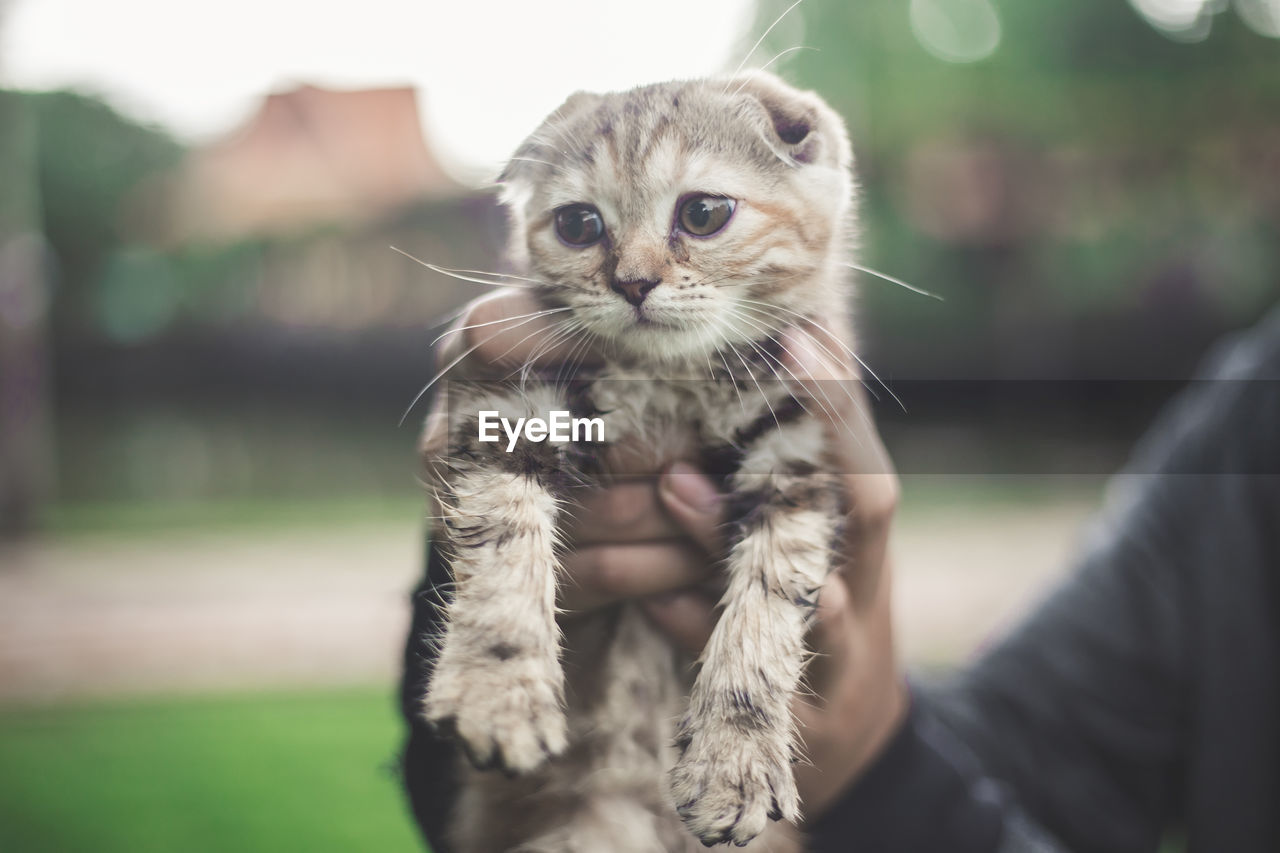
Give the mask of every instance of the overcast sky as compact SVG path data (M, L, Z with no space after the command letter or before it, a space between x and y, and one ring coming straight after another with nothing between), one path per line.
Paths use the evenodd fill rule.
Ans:
M596 0L361 0L340 5L298 0L219 0L218 4L155 0L10 0L0 36L0 85L23 88L81 87L103 95L130 114L166 125L188 141L222 134L248 115L262 94L303 82L339 87L415 84L422 94L426 128L448 164L474 173L492 172L544 115L575 89L614 89L647 82L733 69L752 42L752 0L647 0L631 3ZM800 17L793 16L776 32L800 45ZM770 57L757 55L750 64L760 65Z

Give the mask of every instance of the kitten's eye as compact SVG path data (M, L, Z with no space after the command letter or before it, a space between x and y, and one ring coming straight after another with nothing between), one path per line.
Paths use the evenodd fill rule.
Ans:
M710 196L698 196L689 199L683 203L679 211L679 224L682 230L696 236L710 236L723 228L730 218L735 208L735 201L729 198Z
M598 241L604 235L604 223L598 211L593 206L582 204L573 204L558 209L555 213L555 226L557 234L563 242L574 247L586 247Z

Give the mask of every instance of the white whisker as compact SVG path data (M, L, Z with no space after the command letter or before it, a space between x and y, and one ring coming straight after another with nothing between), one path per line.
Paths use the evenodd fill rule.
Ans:
M869 431L874 431L874 426L862 401L850 388L847 382L837 380L836 383L850 403L849 408ZM800 333L810 342L818 347L836 363L841 359L807 329L801 326L789 326L790 329ZM836 423L845 428L858 444L861 445L861 438L849 426L847 418L842 416L831 419ZM840 411L826 391L827 382L820 381L816 383L825 400L830 403L833 410ZM865 381L861 382L875 400L879 399Z
M543 165L548 167L557 172L565 173L565 165L555 163L548 161L535 158L518 156L513 156L508 159L512 162L525 162Z
M722 351L717 348L713 351L721 360L725 367L729 379L733 384L734 389L739 401L744 418L748 416L746 405L733 372Z
M746 86L757 73L764 71L784 56L791 53L802 50L808 50L817 52L818 48L806 46L794 46L780 52L762 66L750 70L745 78L731 94L736 95Z
M576 337L583 328L581 321L574 318L570 318L557 324L550 332L546 338L538 342L518 370L520 385L523 394L531 377L537 361L544 355L562 345L566 345Z
M748 362L731 342L727 341L723 341L742 363L746 371L748 376L756 386L761 398L774 420L777 427L781 430L781 422L778 417L762 387L756 378Z
M466 275L465 273L479 271L456 270L442 267L426 262L395 246L389 246L392 250L435 272L461 280L494 287L509 287L530 289L534 285L526 284L514 284L509 281L500 280L496 281L488 280ZM534 280L498 273L486 273L481 274L504 279L520 279L530 281Z
M776 26L793 10L803 2L803 0L795 0L795 2L779 15L757 40L735 69L729 76L731 78L737 75L742 69L750 58ZM729 88L726 84L725 91Z
M556 376L556 383L570 380L575 376L582 363L591 352L591 345L595 334L584 327L578 332L582 336L573 346Z
M415 396L399 420L398 426L402 426L412 410L432 386L467 357L488 342L488 338L477 343L463 352L435 375ZM529 317L512 325L512 329L525 325L537 317Z
M537 329L521 338L496 357L490 361L495 364L500 363L507 355L533 337L539 334L546 334L550 338L563 332L563 327L558 323L547 329ZM532 359L526 358L520 366L507 375L507 379L518 372L524 375L524 371L532 369ZM535 345L535 352L538 352L539 345ZM572 321L560 321L566 324Z
M433 346L448 335L503 323L511 322L523 319L550 315L572 310L570 307L558 307L509 317L505 317L489 321L449 329L432 340L429 346Z
M741 313L738 307L731 308L739 320L746 323L768 337L782 334L783 330L767 323L758 322ZM764 358L780 366L798 385L802 382L786 364L764 348L752 341L750 344L756 352ZM843 422L843 418L838 416L838 409L820 384L819 389L829 406L818 400L813 400L823 411L831 421ZM772 365L765 362L778 380L785 382ZM797 396L797 400L806 413L813 414Z
M446 268L440 267L439 269L446 272L490 276L542 285L550 284L540 279L515 274L481 270L457 268Z
M430 319L422 325L427 329L433 329L446 324L452 323L464 315L470 308L470 302L458 308Z
M754 300L741 299L740 301L763 305L773 310L781 310L802 319L828 334L835 341L882 387L899 406L903 412L908 411L901 400L887 384L866 364L864 360L828 328L820 324L810 316L791 309ZM868 389L874 396L874 392L868 387Z
M912 292L944 302L946 301L942 296L910 284L902 280L868 267L843 261L843 265L853 269L867 273L904 288Z

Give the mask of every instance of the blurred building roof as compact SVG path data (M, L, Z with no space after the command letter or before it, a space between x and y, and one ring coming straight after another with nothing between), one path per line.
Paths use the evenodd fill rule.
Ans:
M168 240L227 239L258 232L280 232L323 223L365 221L425 198L461 195L466 191L446 174L423 138L415 90L411 87L338 91L308 85L267 96L258 111L241 128L211 145L194 150L168 183L167 222L159 225Z

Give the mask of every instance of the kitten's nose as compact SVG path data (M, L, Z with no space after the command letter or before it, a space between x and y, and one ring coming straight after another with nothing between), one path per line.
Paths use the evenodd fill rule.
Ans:
M659 280L646 280L642 279L625 281L614 279L611 288L623 296L627 302L634 306L639 306L645 299L648 293L656 287L660 282Z

